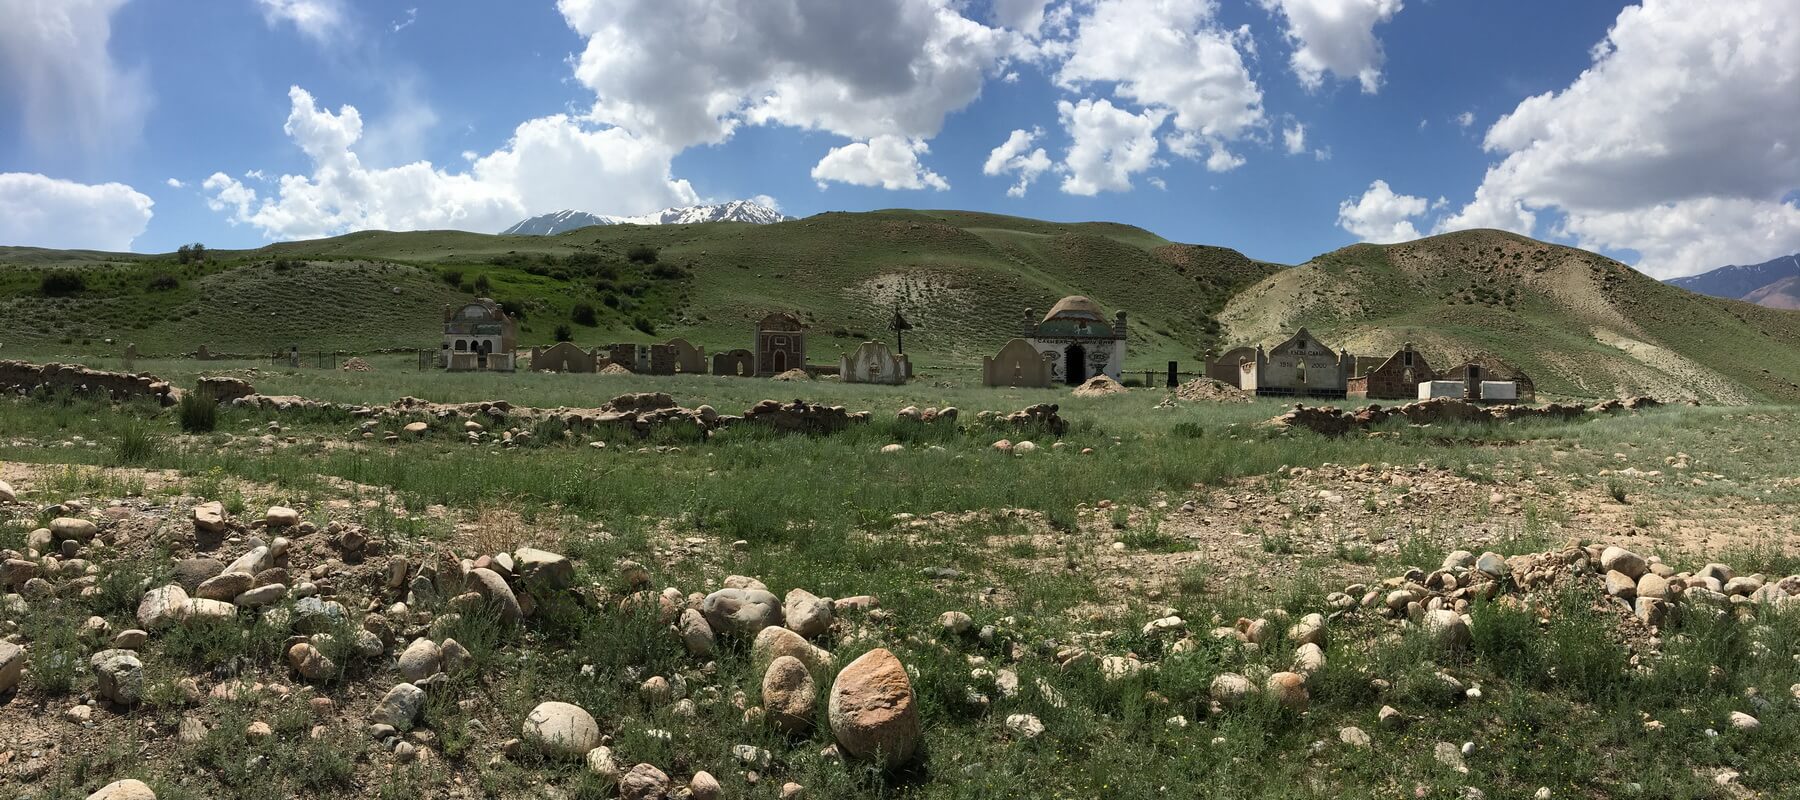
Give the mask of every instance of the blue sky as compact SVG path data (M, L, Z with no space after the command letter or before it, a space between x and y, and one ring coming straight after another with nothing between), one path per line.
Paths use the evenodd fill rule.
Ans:
M0 0L0 18L22 22L0 31L0 243L162 252L188 241L235 248L372 227L496 230L524 216L568 207L621 216L700 201L769 197L787 214L898 207L975 209L1057 220L1109 220L1139 225L1173 240L1231 246L1254 257L1290 263L1357 241L1395 241L1463 227L1499 227L1597 249L1663 278L1800 250L1800 33L1800 0L1594 2L1430 0L564 0L560 2L256 0L174 3L147 0Z

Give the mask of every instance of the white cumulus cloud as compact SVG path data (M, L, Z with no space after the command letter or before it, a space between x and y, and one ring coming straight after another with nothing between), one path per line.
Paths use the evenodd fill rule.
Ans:
M1289 155L1298 155L1306 152L1306 130L1304 124L1296 122L1282 130L1284 148Z
M291 24L304 35L320 42L327 42L344 29L346 18L341 0L256 0L266 21L271 27L284 23Z
M1374 27L1393 18L1402 8L1402 0L1261 0L1261 5L1272 13L1279 12L1286 21L1285 36L1295 48L1289 63L1301 84L1310 91L1322 87L1327 72L1342 79L1356 79L1364 93L1375 94L1381 86L1384 55L1374 32Z
M446 228L496 232L528 215L569 208L624 216L698 201L690 185L669 176L672 150L617 128L601 128L558 115L530 120L519 125L505 147L475 158L466 172L452 172L422 161L377 170L364 165L355 148L364 133L361 114L346 104L336 112L318 107L312 95L299 87L290 88L291 111L284 129L312 163L311 175L281 175L269 197L221 171L203 182L211 207L273 239L311 238L364 229L407 230Z
M1031 148L1042 134L1041 129L1035 128L1030 131L1019 129L1012 131L1007 140L991 151L983 167L983 175L998 176L1012 173L1018 176L1018 182L1008 189L1007 194L1012 197L1023 197L1031 183L1041 174L1051 168L1052 162L1043 147Z
M1037 35L1045 19L1045 10L1051 0L993 0L991 19L998 25L1032 35Z
M948 181L921 165L918 156L930 150L922 139L910 140L896 136L878 136L867 142L856 142L832 149L811 171L811 176L823 189L829 181L864 186L875 186L892 190L933 188L940 191L949 189Z
M1417 239L1421 235L1411 220L1426 213L1430 204L1425 198L1395 193L1384 180L1375 180L1359 198L1346 199L1339 204L1338 226L1367 242L1388 243Z
M1058 106L1063 125L1073 140L1062 165L1064 175L1061 190L1069 194L1091 196L1103 191L1123 192L1132 189L1131 176L1148 170L1157 164L1158 141L1155 134L1169 112L1161 109L1146 110L1140 114L1117 108L1106 99L1083 99L1078 103L1060 102Z
M127 0L0 0L0 107L6 117L19 119L24 141L40 154L94 156L136 141L150 104L150 90L142 72L119 67L108 52L112 17Z
M951 0L697 0L557 0L566 22L588 41L575 66L575 77L596 93L595 117L677 148L724 141L739 124L777 124L828 131L863 141L879 136L925 139L937 135L946 115L974 101L988 76L997 74L1003 57L1015 51L1018 34L965 18Z
M1096 0L1076 22L1076 34L1068 46L1069 56L1055 76L1058 84L1073 91L1099 84L1110 84L1113 98L1145 109L1139 118L1172 119L1175 129L1166 142L1171 152L1187 158L1204 158L1209 170L1226 171L1244 163L1242 158L1228 151L1229 144L1266 129L1261 91L1246 67L1242 51L1253 49L1247 26L1234 30L1223 30L1215 17L1216 5L1208 0ZM1097 185L1079 181L1074 185L1087 188Z
M32 173L0 173L0 244L54 248L75 248L121 251L128 250L133 240L144 232L152 216L153 201L147 196L122 183L83 184Z
M1594 63L1565 88L1528 98L1486 130L1484 147L1505 157L1489 168L1471 203L1441 224L1446 229L1495 225L1530 234L1540 213L1550 212L1554 233L1574 239L1584 247L1637 251L1639 269L1660 278L1692 274L1727 263L1753 263L1800 249L1800 206L1791 199L1800 179L1800 57L1800 26L1776 23L1794 18L1794 0L1741 0L1724 4L1689 0L1645 0L1620 12L1605 40L1593 49Z

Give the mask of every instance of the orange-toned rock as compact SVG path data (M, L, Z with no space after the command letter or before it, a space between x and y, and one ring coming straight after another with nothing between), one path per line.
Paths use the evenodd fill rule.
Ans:
M921 732L915 697L905 667L890 651L878 647L856 659L838 673L831 690L828 707L830 727L839 744L848 755L867 758L879 756L888 767L896 767L909 761L917 749Z

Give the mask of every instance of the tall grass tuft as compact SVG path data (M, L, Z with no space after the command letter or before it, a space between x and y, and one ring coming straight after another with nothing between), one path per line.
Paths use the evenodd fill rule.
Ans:
M114 443L113 454L117 465L126 466L143 464L150 460L159 447L156 436L142 423L134 420L122 429L119 439Z
M215 431L217 424L217 401L210 395L199 392L189 392L184 394L179 405L180 426L184 433L201 433Z

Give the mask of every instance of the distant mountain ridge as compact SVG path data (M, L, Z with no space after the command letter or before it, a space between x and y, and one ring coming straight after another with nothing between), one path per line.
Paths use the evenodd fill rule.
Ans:
M1787 309L1800 309L1800 253L1779 257L1756 265L1730 265L1697 275L1667 280L1668 284L1710 296L1746 301L1769 307Z
M599 215L573 210L566 210L540 215L522 221L501 232L506 235L554 235L589 226L625 224L654 225L691 224L710 222L739 222L757 224L767 224L793 220L773 208L749 200L738 200L726 203L664 209L650 214L626 217Z

